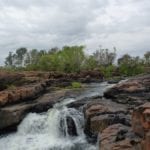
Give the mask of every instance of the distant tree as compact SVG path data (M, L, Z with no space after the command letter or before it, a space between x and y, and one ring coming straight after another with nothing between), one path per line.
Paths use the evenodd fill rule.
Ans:
M13 57L13 53L11 52L9 52L9 54L5 59L5 65L9 67L12 67L13 65L14 58Z
M16 50L16 54L14 56L16 60L15 64L18 66L22 67L24 64L24 59L26 52L27 54L27 49L22 47L23 48L20 48Z
M112 65L113 64L116 57L116 49L115 47L113 52L111 52L107 49L104 49L100 48L100 49L96 51L93 55L96 60L98 64L98 65L107 66Z
M144 55L145 65L150 66L150 51L147 51Z
M51 48L48 52L48 54L53 54L58 52L59 51L58 47L55 47Z
M118 65L125 64L130 64L131 58L132 57L128 54L123 55L121 58L118 59Z
M40 50L38 56L39 54L39 57L47 54L47 51L45 50Z
M144 69L143 70L142 60L138 57L132 57L128 54L123 55L121 58L118 59L119 70L121 74L125 75L130 76L138 74L143 73Z

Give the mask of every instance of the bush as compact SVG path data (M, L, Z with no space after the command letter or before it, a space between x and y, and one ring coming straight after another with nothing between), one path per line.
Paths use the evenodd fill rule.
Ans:
M72 84L72 88L81 88L82 86L80 82L72 82L71 86Z
M143 73L144 71L144 67L141 65L137 65L131 66L130 64L130 66L123 64L121 66L120 64L119 70L122 75L131 76L132 76Z
M104 77L109 78L113 76L113 73L116 69L116 67L112 65L110 65L106 67L102 66L100 68L101 72L103 73Z

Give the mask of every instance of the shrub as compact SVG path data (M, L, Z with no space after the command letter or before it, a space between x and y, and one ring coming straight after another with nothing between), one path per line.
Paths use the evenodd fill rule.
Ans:
M72 88L81 88L82 86L80 82L72 82L71 86L72 84Z

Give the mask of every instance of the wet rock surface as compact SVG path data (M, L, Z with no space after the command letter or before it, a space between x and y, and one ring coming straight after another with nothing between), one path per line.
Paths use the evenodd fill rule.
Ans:
M111 98L113 101L131 106L131 108L135 108L133 107L138 106L148 101L150 101L150 75L143 75L145 76L141 76L130 79L124 82L118 84L104 93L104 96L107 98Z
M140 141L141 139L137 136L131 131L130 132L130 128L128 128L128 127L121 124L115 124L113 125L112 125L105 129L103 131L99 136L100 136L99 146L101 150L141 150L141 146Z
M142 140L141 144L143 149L145 150L149 150L150 146L150 102L148 102L144 104L140 106L139 106L135 109L134 110L132 114L132 128L134 132L142 138Z
M150 148L150 90L150 75L146 75L142 76L136 77L120 83L109 89L104 93L105 98L100 98L95 101L90 101L88 104L84 105L84 113L86 121L85 129L85 133L94 140L98 136L99 142L99 146L100 150L149 150Z
M103 99L99 99L100 102L92 102L86 105L84 109L85 110L84 115L85 113L86 122L85 131L89 136L92 134L98 134L98 133L103 131L104 129L113 124L120 123L122 123L128 126L131 126L131 115L128 114L128 112L125 107L121 106L121 105L111 101L112 100Z

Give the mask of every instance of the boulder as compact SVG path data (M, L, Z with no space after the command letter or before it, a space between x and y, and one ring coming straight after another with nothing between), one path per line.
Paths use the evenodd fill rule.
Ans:
M132 127L135 133L142 137L144 137L145 133L145 132L150 131L150 102L149 102L147 103L146 103L134 109L134 110L132 114Z
M85 128L85 132L88 136L97 135L98 135L98 133L103 131L104 129L113 124L120 123L124 124L128 126L132 125L131 124L130 121L131 123L130 115L128 115L126 109L120 108L119 105L114 105L114 103L113 102L108 104L104 101L103 104L101 99L101 102L96 102L94 103L92 102L85 106L84 110L85 120L86 118Z
M134 109L133 113L132 114L132 127L134 132L138 135L143 138L142 143L143 150L149 150L150 146L150 102L146 103Z
M115 112L117 113L103 114L99 115L91 118L90 123L91 123L91 127L90 127L91 132L97 134L95 133L101 132L106 128L111 125L113 124L120 123L125 124L123 125L131 126L131 122L130 115L128 115L121 113L117 112L119 113Z
M121 82L116 85L110 89L107 90L104 94L104 95L106 98L110 98L114 101L118 103L126 104L127 105L132 106L133 109L136 106L138 106L148 101L150 101L150 75L145 75L143 76L135 77L130 79L126 81Z
M99 145L100 150L142 150L141 143L141 139L132 132L129 127L125 126L121 124L114 124L103 130L99 135L100 138Z

